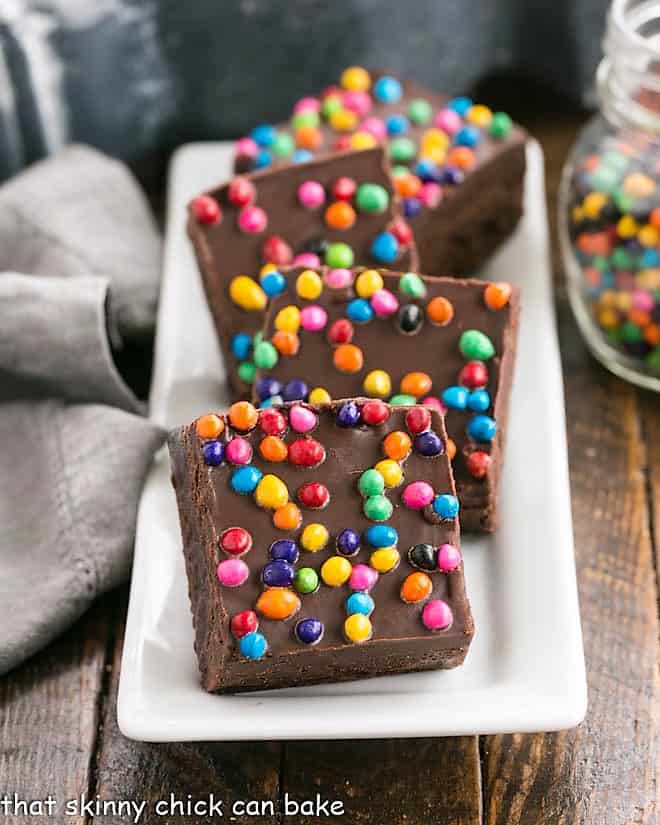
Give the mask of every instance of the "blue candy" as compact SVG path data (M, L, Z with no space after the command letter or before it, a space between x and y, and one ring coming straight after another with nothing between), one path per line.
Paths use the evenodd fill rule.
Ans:
M295 576L295 571L293 566L285 560L277 559L266 564L262 570L262 580L265 585L269 587L290 587L293 583Z
M352 401L348 401L341 406L337 413L336 422L339 426L346 427L354 426L359 422L360 416L360 410L356 403Z
M365 539L370 546L377 548L391 547L398 542L398 534L395 528L384 524L378 524L370 526L365 532Z
M401 98L403 93L401 84L395 77L389 76L381 76L375 83L373 87L373 95L380 101L386 103L391 103L398 102Z
M415 165L414 170L415 174L424 182L435 181L438 176L438 171L436 166L431 160L421 160Z
M497 430L497 425L494 419L489 416L483 415L477 415L469 421L467 428L467 432L470 438L480 442L488 442L492 441L496 434Z
M388 135L395 136L404 134L408 131L409 125L408 119L403 114L394 114L386 118L386 127Z
M302 379L293 379L284 386L281 391L281 396L283 400L287 402L305 399L309 393L309 387Z
M270 166L272 162L272 156L270 152L266 149L261 149L257 155L255 159L255 168L264 168Z
M299 554L298 548L295 541L288 539L280 539L272 543L269 549L270 558L274 560L282 560L294 564L297 562Z
M371 321L374 316L374 312L369 301L362 298L358 298L350 301L346 308L346 313L349 319L357 323L365 323Z
M458 515L459 509L459 504L458 500L454 495L448 494L441 494L436 496L432 504L434 512L442 519L453 519Z
M294 633L297 639L302 643L312 645L317 643L322 638L324 631L324 625L319 619L313 618L306 618L298 621L295 626Z
M298 164L310 161L313 157L313 153L308 150L304 149L298 149L293 152L292 159L293 163Z
M249 136L261 147L269 147L276 141L276 130L274 126L269 124L262 124L253 128Z
M481 137L479 131L474 126L466 125L459 130L454 137L454 143L457 145L473 148L479 143Z
M347 613L350 615L358 613L368 616L373 612L375 605L373 598L367 593L359 592L355 592L348 597L345 604Z
M465 96L460 96L453 99L448 103L448 107L456 111L459 115L464 116L473 105L473 101L469 98Z
M222 463L224 456L225 449L222 443L214 440L205 443L202 449L204 460L207 465L216 466Z
M286 279L280 272L276 271L269 272L261 278L260 283L262 288L268 297L273 297L281 293L284 289L286 285Z
M445 389L442 394L442 401L448 408L460 410L465 410L468 402L468 390L460 386L450 386Z
M384 232L377 235L372 244L371 249L371 255L378 261L384 263L392 263L398 257L399 249L399 245L395 236L389 232Z
M484 412L489 409L491 401L488 391L484 389L479 389L471 392L470 393L467 400L467 406L471 411L478 412Z
M231 485L235 492L242 494L248 494L253 492L256 488L262 476L261 472L257 467L251 466L243 466L235 470L231 478Z
M231 349L234 356L239 360L243 360L247 359L250 353L252 342L251 336L245 333L236 333L231 340Z
M255 660L261 659L266 653L268 646L266 639L260 632L254 631L243 636L239 641L239 648L241 655L247 658Z

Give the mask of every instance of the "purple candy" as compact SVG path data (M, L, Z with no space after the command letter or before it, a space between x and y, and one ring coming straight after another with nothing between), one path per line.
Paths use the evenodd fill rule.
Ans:
M357 404L352 401L350 401L343 404L338 411L336 421L339 426L346 427L356 426L360 419L360 410Z
M309 392L309 387L305 382L299 379L294 379L285 384L281 391L282 399L287 402L299 400L305 400Z
M319 619L313 618L306 618L298 621L295 626L294 632L297 639L304 644L314 645L322 638L324 631L324 625Z
M299 554L298 548L295 541L288 539L283 539L275 541L271 545L269 551L270 558L275 561L279 560L294 564L297 562Z
M225 448L223 443L214 440L205 443L202 449L204 460L207 465L216 466L222 463L224 458Z
M276 395L279 395L282 388L281 383L276 379L270 376L263 376L257 381L255 389L259 399L263 401Z
M352 556L358 553L360 546L360 537L358 533L351 529L345 529L338 535L336 543L338 552L344 556Z
M404 216L408 218L415 218L422 210L422 202L417 198L403 198L403 208Z
M420 454L426 457L434 457L444 452L444 446L441 438L434 431L430 430L419 434L414 438L414 449Z
M290 587L293 583L295 575L295 571L292 565L285 561L279 560L267 563L262 570L262 580L265 585L269 587Z
M458 167L446 166L440 170L439 180L435 181L441 184L456 185L460 184L463 180L464 176L463 172Z

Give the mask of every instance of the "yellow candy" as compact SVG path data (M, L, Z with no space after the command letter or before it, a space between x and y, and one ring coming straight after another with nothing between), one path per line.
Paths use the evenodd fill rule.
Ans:
M635 172L626 176L623 183L623 189L625 193L635 198L645 198L651 196L655 190L656 185L652 178L641 172Z
M300 600L296 594L287 588L279 587L274 587L266 590L259 596L256 604L256 608L259 613L267 618L277 620L283 620L288 618L300 610L301 604Z
M343 71L340 78L340 83L343 88L350 91L367 91L371 85L371 78L369 72L362 67L356 66L352 66Z
M321 567L320 572L321 577L324 583L329 586L334 587L342 585L349 579L352 569L351 563L344 556L332 556L325 561Z
M330 119L330 124L335 131L346 132L351 131L357 126L357 115L352 111L343 109L339 109L331 114Z
M571 216L574 223L580 223L584 218L584 211L582 207L574 206L571 212Z
M619 318L618 314L614 309L608 308L599 309L597 316L598 323L603 329L610 330L616 329L619 324Z
M316 552L324 548L328 542L329 536L328 531L324 525L317 523L311 523L306 526L302 532L300 540L303 548L311 552Z
M638 227L637 223L633 217L629 215L625 215L617 222L617 234L623 238L632 238L638 233Z
M386 487L391 488L399 486L403 479L403 472L399 463L391 459L383 459L376 464L375 468L384 478Z
M369 640L372 635L372 626L370 618L358 612L347 617L344 623L344 634L349 641L356 643L361 643Z
M300 309L294 305L288 305L290 306L283 307L277 314L274 321L275 328L278 330L290 332L297 332L300 325Z
M427 147L420 155L420 160L426 160L438 165L443 163L446 159L447 151L445 148L438 146L434 147Z
M289 499L288 489L282 480L272 474L267 474L262 477L257 486L255 492L255 498L258 506L274 510L285 505Z
M624 312L628 312L632 307L632 297L630 293L625 292L621 292L616 294L615 306L619 311Z
M420 152L423 156L425 154L427 149L440 148L446 150L450 144L450 139L446 133L440 129L432 128L424 132L421 139Z
M660 242L660 233L657 228L649 224L647 224L640 229L638 235L638 240L643 246L650 247L657 246Z
M296 289L298 296L306 300L314 300L319 297L323 289L323 284L321 278L317 272L313 270L304 270L298 277L296 281Z
M583 213L585 217L592 219L598 218L608 199L605 194L597 192L591 192L584 198L583 205Z
M390 395L392 387L391 379L388 373L382 370L373 370L367 374L364 380L363 385L364 392L370 397L375 397L384 398Z
M273 271L277 271L276 265L272 263L265 263L261 268L259 272L259 276L262 277L269 273Z
M368 132L362 131L357 131L351 137L351 148L358 150L366 149L375 147L377 144L376 138Z
M366 270L359 274L355 282L355 290L360 297L365 298L371 297L374 293L383 288L384 283L382 277L378 271L373 270Z
M264 310L267 304L267 298L266 294L258 283L250 277L243 275L239 275L232 279L229 289L231 299L233 303L245 310L250 311L259 311Z
M492 120L493 115L489 107L479 104L471 106L467 113L466 119L469 123L482 128L488 127Z
M656 268L648 268L638 272L636 276L636 282L639 287L645 289L660 289L660 269Z
M331 401L331 397L327 390L321 387L316 387L310 392L309 397L309 402L313 404L317 404L328 403Z
M604 290L601 294L599 298L599 302L600 306L605 307L613 307L616 305L617 293L613 290Z
M373 552L370 557L370 565L380 573L385 573L389 572L397 567L400 560L400 556L396 547L380 548Z

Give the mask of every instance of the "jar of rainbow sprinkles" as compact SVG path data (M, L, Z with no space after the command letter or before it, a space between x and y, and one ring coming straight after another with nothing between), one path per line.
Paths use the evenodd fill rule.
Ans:
M601 110L580 135L564 171L560 195L560 237L572 308L592 353L615 374L642 386L660 391L660 0L614 0L610 10L604 45L605 54L596 77Z

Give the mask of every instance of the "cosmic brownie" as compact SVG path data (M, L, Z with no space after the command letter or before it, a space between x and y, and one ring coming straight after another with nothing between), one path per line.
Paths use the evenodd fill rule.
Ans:
M380 400L351 399L321 406L298 403L258 410L248 401L235 402L225 415L210 414L170 434L169 445L180 518L201 680L206 691L231 692L300 685L455 666L463 662L474 630L459 548L458 505L445 447L446 437L441 414L424 406L392 407Z
M317 97L306 97L296 102L289 122L276 126L262 124L236 143L236 170L274 168L311 159L319 152L353 152L375 145L386 145L393 168L396 189L401 197L404 215L410 222L417 246L421 271L435 275L460 275L472 272L511 234L521 216L525 165L525 134L505 113L493 111L464 97L449 98L395 77L353 66L342 74L339 86L328 88Z
M298 268L289 273L287 289L272 300L259 347L268 351L273 367L256 373L253 398L261 403L279 395L283 400L307 399L311 402L362 395L387 399L393 404L422 402L446 410L449 447L461 508L461 527L467 531L494 531L496 524L497 485L502 463L508 404L514 364L518 315L518 292L508 284L466 279L436 278L377 270L317 270Z
M250 350L252 337L261 327L268 298L284 287L284 280L276 267L299 263L313 266L324 262L335 267L396 263L405 268L415 268L417 261L409 227L400 219L383 149L378 147L359 154L339 155L312 163L236 177L231 182L193 200L189 207L188 231L194 245L208 300L218 334L231 383L236 393L246 395L254 370Z

